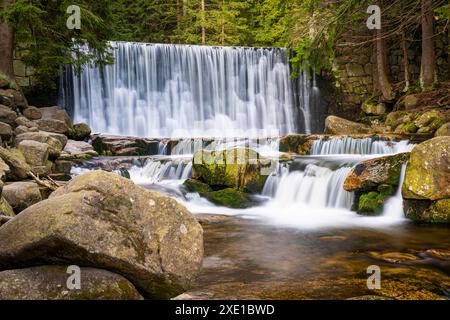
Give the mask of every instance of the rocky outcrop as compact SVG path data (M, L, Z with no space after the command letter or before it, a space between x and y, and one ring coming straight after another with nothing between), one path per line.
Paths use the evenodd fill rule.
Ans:
M91 134L91 129L88 124L83 123L73 124L73 129L69 134L72 139L81 141L89 139Z
M136 289L128 280L121 276L105 270L90 268L80 268L80 289L73 288L68 290L67 285L67 281L70 274L67 273L68 266L40 266L28 268L11 270L0 272L0 300L140 300L143 298Z
M328 134L342 135L349 134L358 134L371 133L372 130L370 126L360 123L347 120L339 117L333 116L327 116L325 123L325 133Z
M429 222L450 222L449 218L445 221L444 217L449 217L448 212L448 199L450 199L450 139L447 137L437 137L426 141L418 145L412 150L410 159L407 166L404 183L402 187L402 191L406 215L414 220Z
M38 264L75 264L105 269L124 276L135 285L138 290L148 298L171 298L184 291L190 285L200 269L203 256L202 228L191 214L176 201L168 197L139 187L129 180L112 173L101 171L94 171L76 177L65 186L58 189L49 198L26 209L0 228L0 270L6 270L27 267Z
M409 153L402 153L396 155L383 157L367 160L357 164L348 175L343 186L346 191L355 191L355 208L358 213L367 215L378 214L382 212L383 205L385 201L394 195L400 180L402 166L409 158Z
M65 135L61 134L42 131L36 132L29 132L21 134L16 136L15 143L17 147L22 141L27 140L31 140L39 142L44 143L50 146L49 153L51 158L57 158L67 143L68 139Z
M91 137L92 141L92 145L97 153L100 155L115 156L129 156L150 155L154 155L158 154L159 142L158 140L153 140L144 138L132 137L119 136L105 135L94 135Z
M269 173L264 171L270 169L271 164L269 160L264 158L254 151L246 148L236 148L234 149L219 151L212 151L200 150L195 153L193 160L193 178L207 184L216 190L227 188L233 188L236 190L252 193L256 193L261 191Z
M20 182L15 182L10 184L6 184L3 188L2 195L11 206L16 214L33 205L41 201L42 197L39 188L36 183L32 182L26 182L22 181Z

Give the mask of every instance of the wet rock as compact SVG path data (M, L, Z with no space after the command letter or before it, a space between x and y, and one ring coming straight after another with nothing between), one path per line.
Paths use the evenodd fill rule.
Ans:
M201 195L205 197L212 202L220 206L225 206L225 207L237 209L242 208L247 208L253 204L246 193L230 188L220 190L203 193Z
M448 122L441 126L435 133L435 135L436 137L441 136L450 136L450 122Z
M8 165L10 170L7 177L16 180L22 180L28 177L28 172L30 172L31 168L26 161L24 156L21 151L15 148L7 149L0 146L0 158Z
M369 133L372 131L370 126L363 124L355 122L334 116L327 116L325 123L325 133L328 134L344 135L347 134L356 134Z
M91 133L91 129L88 124L82 123L78 123L73 126L73 130L69 133L71 134L69 135L72 139L81 141L89 139Z
M11 126L15 126L15 121L18 116L16 112L12 110L8 107L0 104L0 121L8 124Z
M79 159L86 160L98 156L98 154L93 148L90 144L82 141L68 140L68 141L63 151L60 156L60 160Z
M92 141L92 145L97 153L101 155L114 156L129 156L150 155L154 155L158 154L159 141L144 138L134 137L117 136L107 135L94 135L91 137Z
M344 189L347 191L368 190L372 190L382 184L397 186L399 183L402 165L409 159L409 153L402 153L391 156L388 156L367 160L357 164L348 175L344 183Z
M189 192L205 193L208 192L212 191L211 187L205 183L203 183L197 180L193 179L187 179L183 184Z
M357 197L357 213L365 215L377 215L382 213L383 206L386 201L396 192L391 186L391 189L387 189L387 187L385 191L377 192L379 191L372 191L361 194Z
M407 253L397 252L389 252L385 253L377 252L371 252L370 254L371 256L384 261L392 263L401 263L420 260L420 258L415 255Z
M310 154L310 150L312 145L313 145L314 141L320 139L319 135L296 134L294 135L288 135L280 138L280 144L279 148L281 152L288 152L295 153L301 155L306 155Z
M195 216L198 222L203 225L210 224L222 223L234 220L235 218L230 216L217 214L196 214Z
M137 186L132 182L115 174L102 171L94 171L76 177L65 186L53 192L49 199L40 202L28 208L0 228L0 270L4 270L29 266L38 263L63 264L79 264L109 270L125 277L134 284L139 291L149 298L167 299L183 292L190 285L200 269L203 256L202 228L193 216L178 202L168 197Z
M343 236L323 236L319 238L320 240L325 241L343 241L347 239L347 237Z
M406 168L405 179L402 189L402 194L405 199L423 199L436 200L450 198L450 139L447 137L437 137L426 141L414 147L411 153L410 159Z
M38 202L42 200L40 190L36 183L32 182L13 182L15 183L8 184L3 187L3 191L2 195L11 206L16 214L20 213L20 212Z
M38 120L42 118L42 114L40 110L37 108L33 106L30 106L23 111L23 114L27 119L32 120Z
M246 148L236 148L228 150L213 151L199 150L194 154L193 163L193 179L199 180L207 184L217 191L217 189L232 188L241 191L256 193L261 191L267 178L267 175L271 173L271 164L269 160L262 157L254 151Z
M67 272L67 266L38 266L29 268L19 269L0 272L0 299L3 300L141 300L142 297L131 283L126 278L108 271L94 268L80 268L80 279L81 285L80 289L67 289L67 280L69 276Z
M32 171L36 174L45 175L51 172L51 168L53 164L49 160L50 147L48 144L39 142L32 140L24 140L19 143L18 148L24 156L25 160L31 167Z
M428 249L430 250L426 250L426 254L435 258L445 260L450 260L450 249Z

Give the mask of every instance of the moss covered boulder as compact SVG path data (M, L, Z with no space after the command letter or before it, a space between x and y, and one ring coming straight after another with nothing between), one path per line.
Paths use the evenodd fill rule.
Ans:
M218 205L236 209L247 208L251 206L252 202L247 194L241 191L230 188L220 190L207 192L203 194L207 199L214 203Z
M26 209L0 228L0 270L8 270L32 266L38 264L57 264L68 265L72 264L109 270L125 277L146 297L165 299L173 297L185 291L190 285L200 270L203 257L203 230L192 214L172 198L145 189L136 185L131 181L116 174L98 170L77 176L66 185L53 192L49 199L40 202Z
M212 191L211 187L205 183L199 181L194 179L186 179L183 184L188 191L191 192L196 192L200 194L201 194Z
M67 289L67 280L70 275L67 271L68 266L39 266L29 268L10 270L0 272L0 300L140 300L143 298L136 289L126 278L108 271L94 268L80 268L80 289Z
M448 122L444 124L437 130L436 129L435 135L436 137L441 136L450 136L450 122Z
M371 127L367 125L360 123L355 122L335 116L327 116L325 123L325 133L328 134L344 135L347 134L358 134L371 133L372 131Z
M423 199L436 200L450 198L450 137L436 137L415 146L411 153L410 159L406 169L405 180L402 189L402 194L405 199Z
M435 201L423 200L404 200L404 209L406 217L412 220L417 222L436 223L450 223L450 199L443 199Z
M382 213L384 203L388 199L395 194L395 189L390 185L380 185L377 191L372 191L363 193L359 195L358 199L357 212L364 215L377 215Z
M256 193L262 190L270 170L271 164L270 160L263 158L255 151L245 148L235 148L235 149L215 151L200 150L195 153L193 160L193 178L202 181L210 186L214 189L232 188L241 191Z
M321 139L319 135L298 134L284 136L280 138L279 150L282 152L286 152L295 153L301 155L306 155L310 154L310 150L315 140Z
M344 182L344 189L347 191L370 190L383 184L397 186L399 183L402 165L409 159L409 153L402 153L396 155L377 158L364 161L356 165L349 174Z

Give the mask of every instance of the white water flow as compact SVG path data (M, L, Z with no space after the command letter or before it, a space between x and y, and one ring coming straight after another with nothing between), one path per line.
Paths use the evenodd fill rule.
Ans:
M365 155L394 154L402 152L407 152L411 151L415 144L411 144L406 140L397 141L391 140L378 140L370 137L366 138L338 137L331 137L326 139L321 139L314 141L311 150L311 155L320 155L343 154Z
M310 117L310 96L311 86L317 89L304 74L296 80L291 79L287 50L280 48L219 47L137 43L111 42L115 63L104 67L92 66L85 68L79 76L74 72L69 72L65 82L70 88L61 96L67 108L73 110L74 122L84 122L90 125L94 132L125 135L152 137L195 137L254 136L257 130L277 131L280 135L299 132L297 120L300 112L306 122L300 125L306 128L306 132L311 132Z

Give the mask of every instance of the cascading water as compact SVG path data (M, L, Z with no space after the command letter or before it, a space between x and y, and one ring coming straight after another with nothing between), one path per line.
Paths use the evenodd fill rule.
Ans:
M252 136L257 130L276 131L281 135L298 132L303 126L306 132L313 131L310 121L312 98L319 99L318 88L308 77L301 75L295 80L291 79L287 50L272 48L218 47L157 44L111 42L115 63L104 67L92 66L85 68L79 76L70 69L65 72L65 90L60 95L62 102L73 114L74 122L84 122L90 125L94 132L152 137L237 136ZM297 120L303 118L303 124Z

